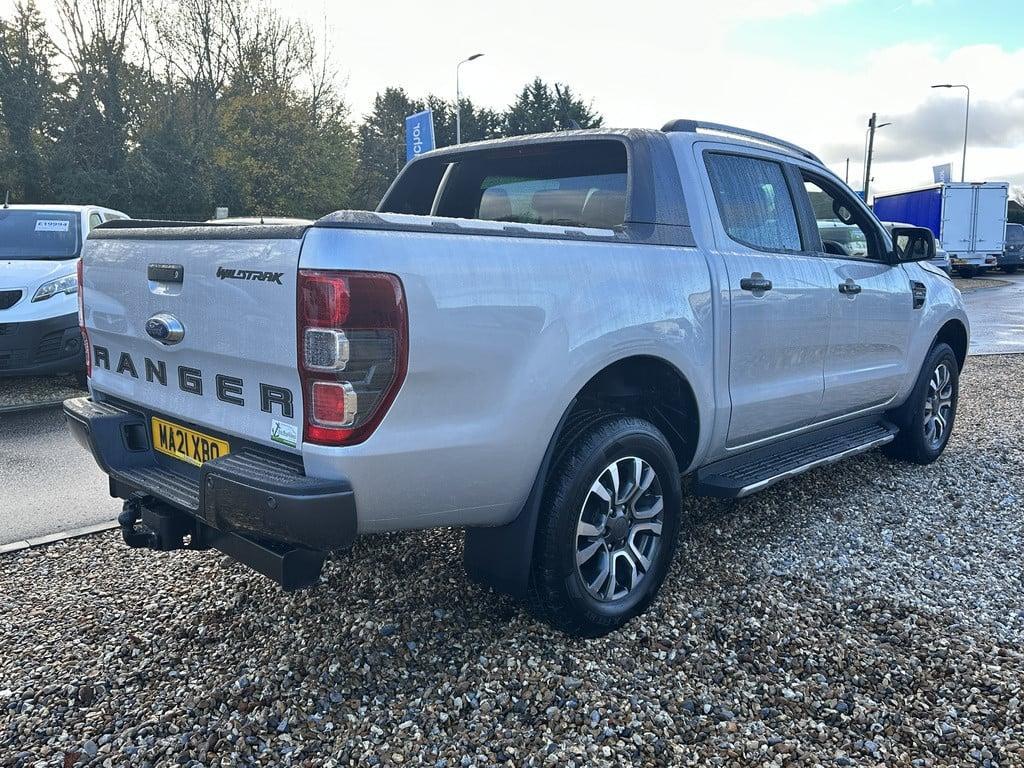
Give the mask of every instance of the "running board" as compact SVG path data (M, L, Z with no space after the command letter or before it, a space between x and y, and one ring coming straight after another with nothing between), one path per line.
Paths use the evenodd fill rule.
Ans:
M768 487L780 481L818 467L885 445L894 439L898 430L894 425L873 416L817 430L777 442L717 461L696 471L694 490L695 495L734 498L743 497Z

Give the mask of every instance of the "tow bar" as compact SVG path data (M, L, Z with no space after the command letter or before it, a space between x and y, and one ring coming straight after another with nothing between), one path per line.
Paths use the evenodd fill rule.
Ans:
M197 521L187 515L180 513L172 507L148 496L134 496L124 502L123 509L118 518L123 539L128 546L134 548L146 548L159 551L169 551L186 548L203 549L208 547L192 546L197 543Z
M221 531L206 524L187 513L148 495L136 494L126 500L118 519L124 541L130 547L166 551L182 549L203 550L214 548L274 580L287 592L312 587L319 581L325 558L324 553L304 548L258 541L239 534Z

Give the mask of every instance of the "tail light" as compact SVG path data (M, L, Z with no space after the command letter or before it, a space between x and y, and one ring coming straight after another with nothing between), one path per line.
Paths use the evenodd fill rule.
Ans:
M300 270L298 289L298 355L304 402L305 441L325 445L354 445L367 439L380 423L394 399L405 377L408 357L407 314L403 287L397 276L385 273Z
M83 261L80 257L77 263L78 303L79 325L85 354L86 372L88 378L92 378L92 359L91 346L86 328L84 309L84 270Z

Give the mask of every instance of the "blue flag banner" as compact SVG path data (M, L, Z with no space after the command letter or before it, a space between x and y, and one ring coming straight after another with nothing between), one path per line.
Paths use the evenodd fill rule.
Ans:
M407 117L405 121L406 125L406 136L407 162L421 154L435 148L434 132L431 110L426 110Z

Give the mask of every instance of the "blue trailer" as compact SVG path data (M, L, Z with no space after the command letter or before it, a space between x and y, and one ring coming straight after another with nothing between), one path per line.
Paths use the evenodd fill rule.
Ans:
M1003 182L963 183L948 183L935 184L912 190L875 196L872 207L880 220L926 227L932 231L940 245L949 255L954 269L967 277L995 266L1004 248L1008 192L1008 184Z

